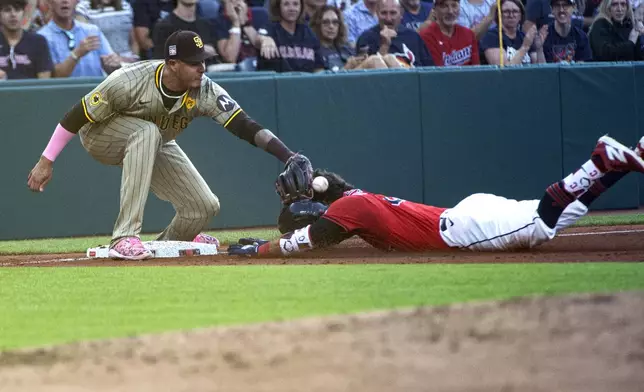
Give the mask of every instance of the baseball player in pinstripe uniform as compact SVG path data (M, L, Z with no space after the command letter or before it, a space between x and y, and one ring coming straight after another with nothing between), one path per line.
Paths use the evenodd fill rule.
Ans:
M109 253L112 258L139 260L152 256L139 239L142 224L144 208L150 190L174 206L176 214L169 226L159 235L158 240L191 241L217 243L216 239L201 232L218 212L220 207L218 199L175 140L195 117L208 115L236 136L268 152L288 165L299 165L312 172L311 164L305 156L294 153L271 132L252 120L228 94L224 89L205 76L204 60L212 56L204 48L204 43L196 33L189 31L177 31L167 39L165 47L165 60L142 61L122 68L113 73L77 103L64 117L58 125L40 159L28 176L28 186L33 191L41 193L51 179L53 162L68 142L78 133L83 146L93 158L104 164L121 166L123 171L120 194L120 211L114 227Z

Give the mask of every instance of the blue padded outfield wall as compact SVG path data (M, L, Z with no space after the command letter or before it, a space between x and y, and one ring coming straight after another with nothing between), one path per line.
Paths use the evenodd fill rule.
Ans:
M587 64L573 67L552 65L501 69L493 67L427 68L412 70L347 72L335 75L323 74L228 73L211 74L249 114L284 140L289 146L310 156L314 166L336 171L358 187L428 204L450 206L472 193L488 192L519 199L540 199L545 188L586 161L598 138L607 132L630 146L635 144L644 130L644 64ZM54 178L42 195L27 190L26 177L44 148L54 128L68 109L100 82L100 78L10 81L0 84L1 126L6 135L4 152L0 157L4 175L2 198L0 239L55 237L111 233L119 206L120 168L101 166L86 153L76 137L59 157L54 167ZM282 166L275 158L235 137L208 118L195 120L177 140L221 201L221 213L211 223L211 229L275 224L280 203L272 185ZM594 209L634 208L644 203L644 176L632 173L598 200ZM145 213L144 232L160 232L174 215L171 205L150 195Z

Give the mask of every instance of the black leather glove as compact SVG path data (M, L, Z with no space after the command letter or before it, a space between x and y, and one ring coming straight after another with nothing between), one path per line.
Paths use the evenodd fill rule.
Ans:
M313 197L312 181L313 177L313 169L311 163L307 157L301 154L295 154L288 159L283 172L279 174L275 184L276 191L285 206L296 200L303 199L309 199Z

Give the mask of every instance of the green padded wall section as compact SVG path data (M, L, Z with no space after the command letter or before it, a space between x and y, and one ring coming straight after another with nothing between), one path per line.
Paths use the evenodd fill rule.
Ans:
M422 201L422 170L418 78L415 73L359 73L351 74L277 78L278 116L280 136L292 148L300 150L311 159L314 167L321 167L338 173L355 186L374 192L387 194L415 201Z
M546 186L560 178L562 162L558 73L556 68L523 69L519 68L501 71L492 69L437 72L433 71L420 71L420 78L423 143L425 203L450 207L472 193L491 193L514 199L540 199Z
M634 88L635 81L633 67L629 64L591 65L583 67L568 68L562 67L560 71L563 140L564 174L574 171L589 158L598 138L607 133L623 143L630 146L638 140L638 127ZM639 206L639 175L631 173L594 202L590 209L604 209L633 208Z

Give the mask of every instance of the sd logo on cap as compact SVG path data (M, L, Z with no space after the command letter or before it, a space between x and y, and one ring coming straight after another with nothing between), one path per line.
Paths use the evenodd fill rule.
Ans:
M198 64L213 56L213 54L207 52L204 48L203 42L200 36L194 32L179 30L170 35L166 41L165 46L165 59L168 60L174 59L190 64Z

